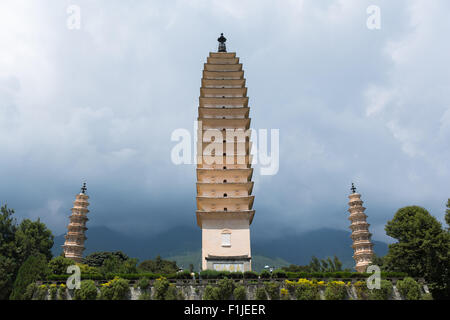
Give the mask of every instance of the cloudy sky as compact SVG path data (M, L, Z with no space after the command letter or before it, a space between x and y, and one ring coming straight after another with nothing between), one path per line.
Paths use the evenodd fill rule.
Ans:
M250 100L252 129L280 129L280 169L275 176L263 176L255 170L255 218L252 231L254 237L275 236L281 232L298 232L323 227L348 229L347 198L351 181L355 182L365 203L375 239L388 241L383 228L399 207L416 204L426 208L442 222L450 190L450 10L448 0L364 1L360 0L234 1L227 0L157 1L10 1L0 2L0 200L16 210L18 218L41 218L57 235L64 232L74 197L83 180L87 180L91 201L89 226L102 225L131 234L159 232L178 225L195 225L195 165L173 165L169 154L176 143L171 141L171 133L179 127L192 131L197 114L199 90L203 66L210 51L217 51L217 38L222 31L227 38L227 50L236 52L244 66ZM367 29L367 8L371 5L380 6L381 30ZM69 5L81 8L81 29L68 29Z

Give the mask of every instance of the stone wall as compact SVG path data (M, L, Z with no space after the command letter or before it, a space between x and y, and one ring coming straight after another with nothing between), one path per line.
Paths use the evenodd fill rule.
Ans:
M175 280L170 282L175 285L177 289L181 291L186 300L202 300L205 289L208 284L214 285L218 280ZM264 287L264 283L268 280L258 279L252 280L235 280L235 285L242 285L246 288L247 300L255 300L255 295L257 288ZM353 284L358 281L365 281L365 279L339 279L339 281L350 282L351 286L346 286L347 296L346 300L358 300L355 288ZM138 300L142 292L135 284L135 281L130 281L130 291L128 297L129 300ZM393 286L393 293L389 300L402 300L402 299L395 284L398 279L386 279L392 282ZM422 289L422 293L429 294L429 289L422 279L416 279ZM154 281L150 281L150 286L148 290L153 298L155 291L153 284ZM72 300L74 291L66 289L67 296L67 300ZM272 282L277 282L280 284L280 288L286 288L284 280L272 280ZM325 300L324 293L325 289L321 288L319 291L321 300ZM63 282L39 282L36 284L40 285L44 284L49 285L53 283L60 284ZM96 281L98 288L103 281ZM328 279L318 279L318 281L322 280L326 282ZM49 299L49 294L46 299ZM295 299L292 296L291 299Z

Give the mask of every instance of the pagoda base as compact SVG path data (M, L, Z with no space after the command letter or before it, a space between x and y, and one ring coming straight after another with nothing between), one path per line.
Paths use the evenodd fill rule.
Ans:
M208 270L224 271L236 272L240 272L251 271L251 257L247 256L248 255L242 256L213 256L209 255L205 257L206 261L206 265Z

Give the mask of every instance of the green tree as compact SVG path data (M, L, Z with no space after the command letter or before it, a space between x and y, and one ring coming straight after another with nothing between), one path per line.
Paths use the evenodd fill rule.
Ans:
M45 255L41 254L31 256L23 263L18 272L17 278L14 283L13 290L10 297L11 300L22 300L27 288L31 283L35 282L40 279L45 279L49 272L48 267L48 263Z
M24 219L20 224L15 234L15 242L16 250L18 253L18 263L22 264L29 256L37 254L44 254L48 261L52 258L51 248L53 247L53 236L51 232L44 223L41 223L39 217L37 221L32 221L28 219Z
M66 273L69 266L74 264L74 262L70 259L66 258L62 256L59 256L49 261L48 265L51 274L61 275Z
M75 289L74 298L74 300L96 300L98 295L98 291L94 281L92 280L82 280L81 283L80 289Z
M311 272L311 268L309 265L305 266L303 266L291 264L292 265L290 265L286 267L282 267L283 270L287 272Z
M335 255L333 259L334 271L342 271L342 263L336 255Z
M311 272L320 272L321 270L321 266L320 262L318 258L314 256L312 256L311 261L309 265L311 270Z
M384 271L385 269L385 257L380 257L375 254L374 254L371 261L371 264L380 267L380 269Z
M111 258L111 257L115 257L122 261L122 262L128 260L129 258L128 256L121 251L117 251L113 252L95 252L91 254L84 258L84 263L90 266L90 267L94 267L98 268L103 266L105 260Z
M137 268L138 272L143 273L152 273L165 274L176 273L179 269L176 263L177 262L172 261L164 260L158 255L155 259L156 260L146 260L139 264Z
M449 232L450 230L450 199L448 199L446 213L445 218L448 228Z
M129 258L129 259L123 261L118 257L113 255L108 258L104 260L102 267L99 269L101 273L105 275L109 273L120 273L125 274L134 273L138 272L136 270L137 259L133 258Z
M423 277L428 282L434 298L450 298L449 286L450 280L450 233L442 229L442 225L424 208L416 206L408 206L398 210L392 220L388 222L385 228L387 235L399 241L389 246L389 251L385 258L386 267L390 271L406 272L409 276L416 277Z
M34 222L28 219L23 220L18 226L13 216L15 212L5 205L0 208L0 299L7 299L11 294L13 288L13 284L15 280L20 267L30 256L35 255L43 254L47 259L51 259L51 249L53 245L53 235L39 219Z
M15 245L14 240L17 227L15 219L13 218L14 210L7 208L7 204L0 208L1 215L0 213L0 301L8 298L11 292L17 270L19 266L14 256L15 254Z

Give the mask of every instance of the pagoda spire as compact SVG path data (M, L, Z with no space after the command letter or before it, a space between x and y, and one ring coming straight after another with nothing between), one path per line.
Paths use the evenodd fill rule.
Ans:
M219 43L218 50L218 52L227 52L225 43L227 39L223 36L223 33L221 33L221 36L217 39Z
M371 234L369 231L370 224L366 223L367 216L364 212L366 208L362 206L363 202L359 193L356 193L356 188L352 182L351 193L349 196L349 210L350 214L349 219L351 222L350 228L352 232L351 236L353 243L352 247L354 251L353 257L356 263L355 268L357 272L365 272L372 260L373 256L373 245L371 241Z
M89 205L88 198L90 197L86 195L87 186L86 188L86 182L84 182L81 188L80 192L76 197L73 208L71 209L72 213L70 217L70 221L68 225L68 230L65 236L65 242L63 246L64 256L76 262L82 262L83 256L83 252L85 248L84 243L86 239L85 233L87 229L86 224L88 220L87 216L86 216L89 211L87 208Z

